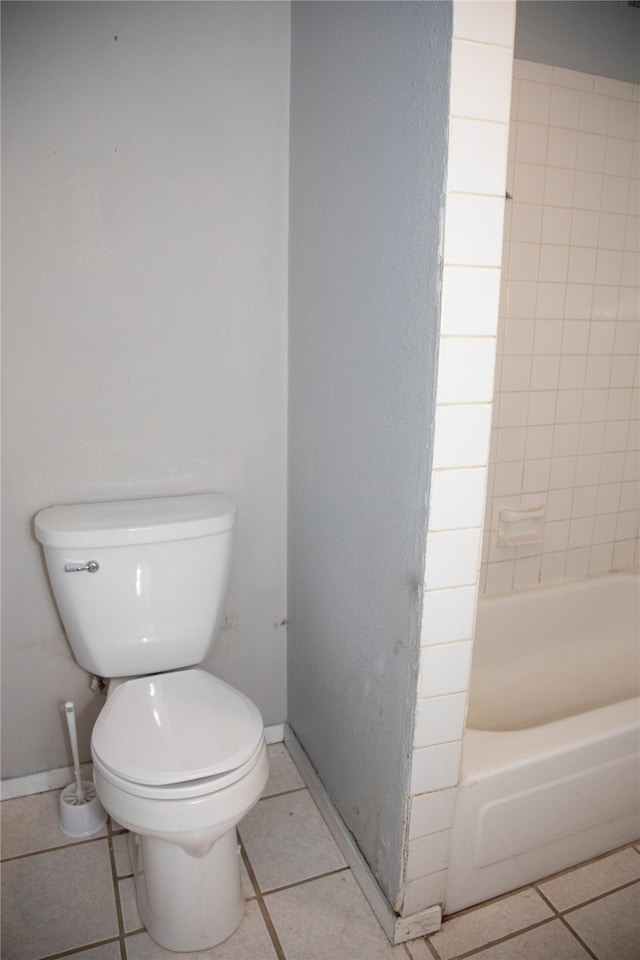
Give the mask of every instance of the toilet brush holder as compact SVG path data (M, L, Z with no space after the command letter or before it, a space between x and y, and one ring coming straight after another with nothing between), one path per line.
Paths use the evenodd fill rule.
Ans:
M73 783L69 785L61 792L59 801L60 811L60 830L68 837L76 839L88 838L98 832L106 824L106 813L97 795L94 784L90 781L82 780L81 785L83 793L81 800L77 794L77 784Z
M98 832L106 823L106 813L99 799L93 782L81 779L74 706L73 702L69 701L64 705L74 765L75 781L62 790L60 797L60 829L68 837L76 839L84 839Z

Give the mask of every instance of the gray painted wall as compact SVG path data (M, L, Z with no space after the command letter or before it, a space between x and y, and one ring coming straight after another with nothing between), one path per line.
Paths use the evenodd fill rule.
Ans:
M452 8L450 3L304 3L293 4L290 163L289 637L288 646L289 721L392 904L399 889L415 697L431 451L439 309L438 258L444 188Z
M3 771L8 778L67 764L70 760L60 703L69 698L77 703L83 757L88 758L88 733L102 701L89 693L86 675L73 661L54 608L31 522L37 509L55 503L224 489L239 505L237 543L227 620L209 667L256 700L268 724L286 719L286 363L288 136L290 11L287 3L3 3L3 511Z
M630 8L624 0L518 0L516 18L515 57L627 81L640 82L640 9Z

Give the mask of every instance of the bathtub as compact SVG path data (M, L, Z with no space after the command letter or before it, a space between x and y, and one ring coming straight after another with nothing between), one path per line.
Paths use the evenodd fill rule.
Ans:
M478 608L461 779L458 787L444 910L448 914L514 889L640 838L640 682L639 579L637 573L619 573L482 600Z

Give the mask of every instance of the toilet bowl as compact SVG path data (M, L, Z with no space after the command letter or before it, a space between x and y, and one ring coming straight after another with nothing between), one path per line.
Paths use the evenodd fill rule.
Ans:
M140 916L150 936L162 947L182 952L204 949L227 938L238 927L244 913L236 826L260 797L270 772L261 716L251 701L222 681L198 668L112 682L105 705L94 727L91 746L95 787L107 812L131 833L130 850Z
M35 517L35 534L43 545L48 573L69 642L78 663L91 673L109 679L107 699L94 726L91 742L95 786L102 804L115 821L130 831L129 844L140 916L151 938L166 949L183 952L209 949L229 937L243 919L244 907L236 826L257 801L268 779L269 765L261 714L248 697L197 665L211 653L221 625L230 573L236 507L222 494L203 494L146 500L50 507Z

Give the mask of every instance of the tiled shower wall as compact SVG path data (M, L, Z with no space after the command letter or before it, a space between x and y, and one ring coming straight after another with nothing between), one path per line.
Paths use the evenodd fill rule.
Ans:
M515 0L454 0L449 147L443 258L442 310L433 463L424 591L420 666L405 863L403 915L408 917L444 900L456 787L458 781L479 572L488 459L499 299L515 16Z
M638 346L639 332L638 85L516 59L514 69L507 188L513 199L506 203L500 320L481 588L486 593L505 592L544 583L595 575L639 564L638 549ZM502 506L540 504L546 508L545 541L525 547L497 545L498 512Z

